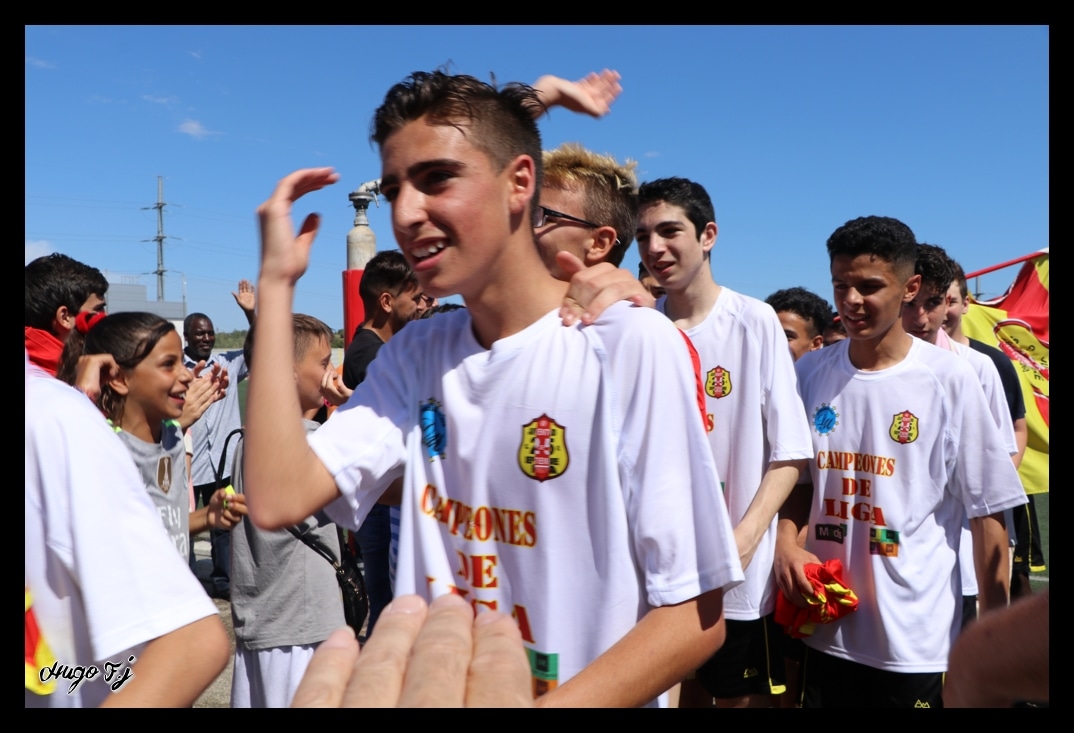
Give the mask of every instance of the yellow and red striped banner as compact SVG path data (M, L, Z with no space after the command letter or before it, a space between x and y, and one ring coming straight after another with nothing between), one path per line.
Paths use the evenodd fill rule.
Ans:
M1026 406L1026 417L1029 434L1027 449L1018 473L1028 494L1044 493L1049 490L1049 381L1050 375L1049 352L1049 255L1045 249L1041 254L1026 261L1015 280L1005 294L997 298L978 302L973 300L962 322L965 335L1001 349L1011 358L1021 379Z

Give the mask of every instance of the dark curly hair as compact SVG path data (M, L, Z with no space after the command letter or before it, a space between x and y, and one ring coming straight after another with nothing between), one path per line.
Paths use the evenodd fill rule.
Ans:
M867 216L853 219L837 229L827 240L827 249L831 260L838 256L856 257L860 255L872 255L892 264L901 277L908 278L914 274L913 270L917 257L917 243L914 233L906 224L894 218L877 216Z

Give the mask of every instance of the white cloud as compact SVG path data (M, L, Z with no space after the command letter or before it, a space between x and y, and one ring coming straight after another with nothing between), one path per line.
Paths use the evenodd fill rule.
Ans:
M145 94L141 96L143 100L156 104L170 106L179 102L178 98L174 95L164 96L160 96Z
M212 136L221 134L220 132L208 130L199 121L188 119L179 125L178 130L183 133L200 140Z
M649 158L659 157L662 153L655 151L650 151L645 153L644 152L644 157Z
M25 260L24 264L28 264L32 261L40 257L50 254L55 251L51 243L46 240L25 240Z
M52 69L56 68L55 64L44 60L29 56L25 56L25 60L26 64L39 68L46 69Z
M188 51L189 55L190 55L194 58L200 61L203 57L203 55L201 51Z

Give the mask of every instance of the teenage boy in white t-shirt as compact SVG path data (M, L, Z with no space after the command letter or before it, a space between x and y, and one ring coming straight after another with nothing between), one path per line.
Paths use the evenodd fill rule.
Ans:
M805 707L939 707L950 645L960 629L958 551L962 517L969 515L980 567L990 568L980 587L982 610L1007 605L1007 536L1002 511L1025 501L1005 443L1000 437L975 374L967 361L906 334L901 317L905 306L919 294L921 277L913 272L918 248L912 231L897 219L869 216L845 223L828 240L835 304L848 333L847 341L806 354L796 363L801 393L812 427L815 456L810 463L810 483L799 484L780 513L776 557L777 578L786 597L802 606L813 588L804 571L805 564L840 559L847 583L861 601L857 610L830 624L819 624L809 638L804 671ZM798 545L799 532L809 523L805 549Z
M792 357L780 322L771 306L715 283L709 257L718 235L712 203L703 186L683 178L666 178L640 186L637 238L642 261L667 293L655 306L685 332L698 351L705 391L710 448L723 482L722 491L730 513L738 549L746 574L746 582L726 595L724 604L729 636L722 649L696 672L696 681L720 707L772 705L771 696L784 692L782 654L776 647L779 631L770 618L774 610L776 586L772 570L776 515L812 454L808 425L798 393ZM692 679L683 683L682 704L689 704L699 696Z
M318 219L308 216L295 238L291 207L298 197L339 180L330 168L303 170L286 177L259 210L262 234L261 309L247 419L247 487L253 520L269 528L292 523L327 505L330 517L354 527L395 477L404 476L397 592L433 597L456 592L475 606L514 613L526 642L539 701L543 705L639 705L649 703L717 649L723 639L722 592L742 579L716 469L694 410L694 383L682 338L658 314L620 304L589 328L563 328L557 315L568 286L548 273L533 242L534 198L541 182L541 148L533 111L540 102L530 88L511 84L499 91L470 77L418 72L391 90L373 122L383 166L381 189L391 204L397 242L429 295L461 294L468 308L412 324L384 347L352 397L307 443L295 406L282 399L292 378L290 310L296 282L305 270Z
M954 276L954 264L943 249L934 245L920 243L918 247L915 271L921 278L921 287L914 299L904 306L902 318L904 328L908 333L929 343L957 354L968 361L977 375L1001 438L1005 441L1016 467L1018 451L1015 432L997 368L988 357L950 339L944 328L947 312L947 294ZM967 519L963 525L959 554L962 588L962 628L977 618L978 584L976 574L971 530Z

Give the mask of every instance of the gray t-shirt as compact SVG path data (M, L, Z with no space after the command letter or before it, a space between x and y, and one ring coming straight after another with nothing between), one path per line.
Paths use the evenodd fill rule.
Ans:
M182 558L187 561L189 552L189 499L183 435L176 421L165 421L160 443L148 443L124 431L116 429L116 433L130 451L142 477L145 487L158 511L164 527Z
M211 404L191 427L194 451L192 458L193 485L200 486L216 482L215 470L219 465L227 436L234 430L242 426L239 399L239 383L249 375L242 350L235 350L211 356L201 379L205 377L213 363L228 368L229 384L223 398ZM197 364L184 353L184 364L191 369ZM237 438L232 438L229 448L229 454L234 457L234 448ZM232 461L224 460L225 474Z
M236 641L247 649L254 650L320 643L333 631L345 624L341 594L332 565L285 529L269 531L259 529L247 518L233 529L231 543L231 607ZM336 527L320 513L295 526L339 561L339 546ZM243 493L243 444L241 440L236 448L231 483L237 492ZM307 420L303 422L309 432L315 430L320 424Z

